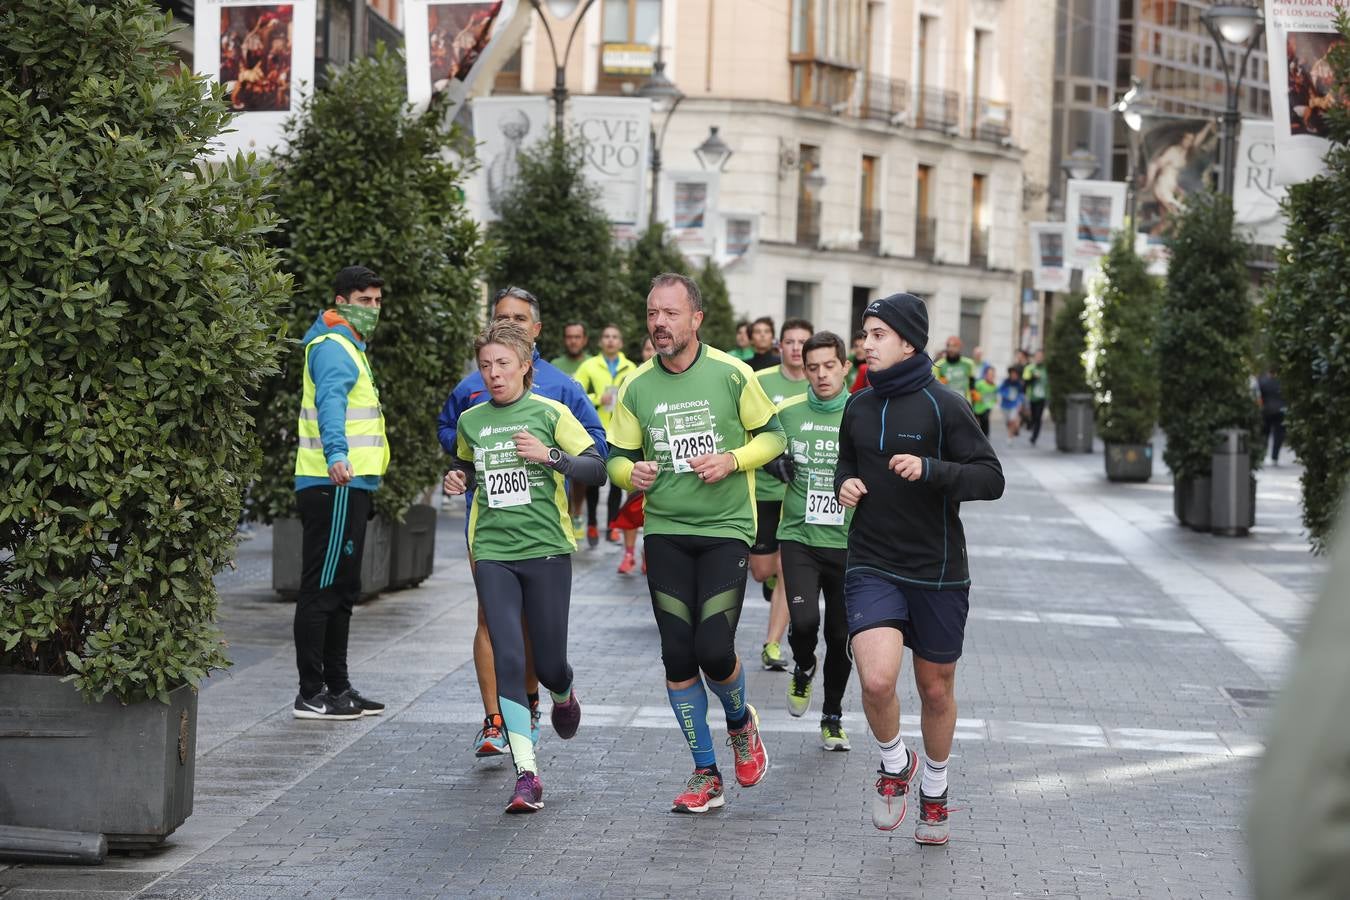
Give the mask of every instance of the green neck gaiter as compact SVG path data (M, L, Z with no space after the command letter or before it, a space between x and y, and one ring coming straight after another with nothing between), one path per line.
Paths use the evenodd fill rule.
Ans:
M358 333L358 337L364 341L369 341L377 325L380 312L380 308L360 306L353 304L343 304L335 309Z
M837 412L843 409L850 394L846 388L833 398L828 400L821 400L815 393L813 387L808 387L808 405L815 412Z

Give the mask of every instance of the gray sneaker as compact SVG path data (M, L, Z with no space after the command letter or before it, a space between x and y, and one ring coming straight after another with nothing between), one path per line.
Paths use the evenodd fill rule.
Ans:
M947 798L947 791L938 797L929 797L920 790L920 818L916 827L914 839L918 844L935 845L946 845L949 839L949 832Z
M903 772L898 774L889 773L882 769L878 770L878 778L875 783L875 794L872 800L872 819L876 828L886 831L894 831L902 822L907 812L907 794L910 782L916 773L918 760L917 755L912 749L906 748L907 763Z

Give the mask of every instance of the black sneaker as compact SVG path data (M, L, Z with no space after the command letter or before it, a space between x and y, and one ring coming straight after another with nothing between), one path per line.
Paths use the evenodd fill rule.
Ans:
M293 709L293 716L298 719L335 720L358 720L362 714L361 709L345 697L333 697L327 690L322 690L309 699L304 698L302 694L297 694Z
M336 697L348 700L359 709L362 715L367 716L380 715L385 709L385 704L377 702L363 696L355 688L349 688Z

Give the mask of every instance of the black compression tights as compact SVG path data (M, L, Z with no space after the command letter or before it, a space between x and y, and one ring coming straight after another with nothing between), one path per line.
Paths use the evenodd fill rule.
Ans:
M696 678L700 670L715 682L730 680L736 667L735 632L743 600L747 574L748 545L737 539L688 536L650 535L645 540L648 568L648 582L661 639L662 655L668 681L677 683Z

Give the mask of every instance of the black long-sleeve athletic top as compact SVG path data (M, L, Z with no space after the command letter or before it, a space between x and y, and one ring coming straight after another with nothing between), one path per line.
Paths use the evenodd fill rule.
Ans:
M970 586L964 533L958 509L962 501L999 499L1006 485L999 460L965 399L935 381L911 393L883 398L871 387L850 396L840 428L840 449L835 478L835 492L848 478L860 477L867 489L854 514L849 532L847 571L870 572L930 590L956 589ZM910 454L924 459L924 475L912 483L890 471L889 462L896 454Z

